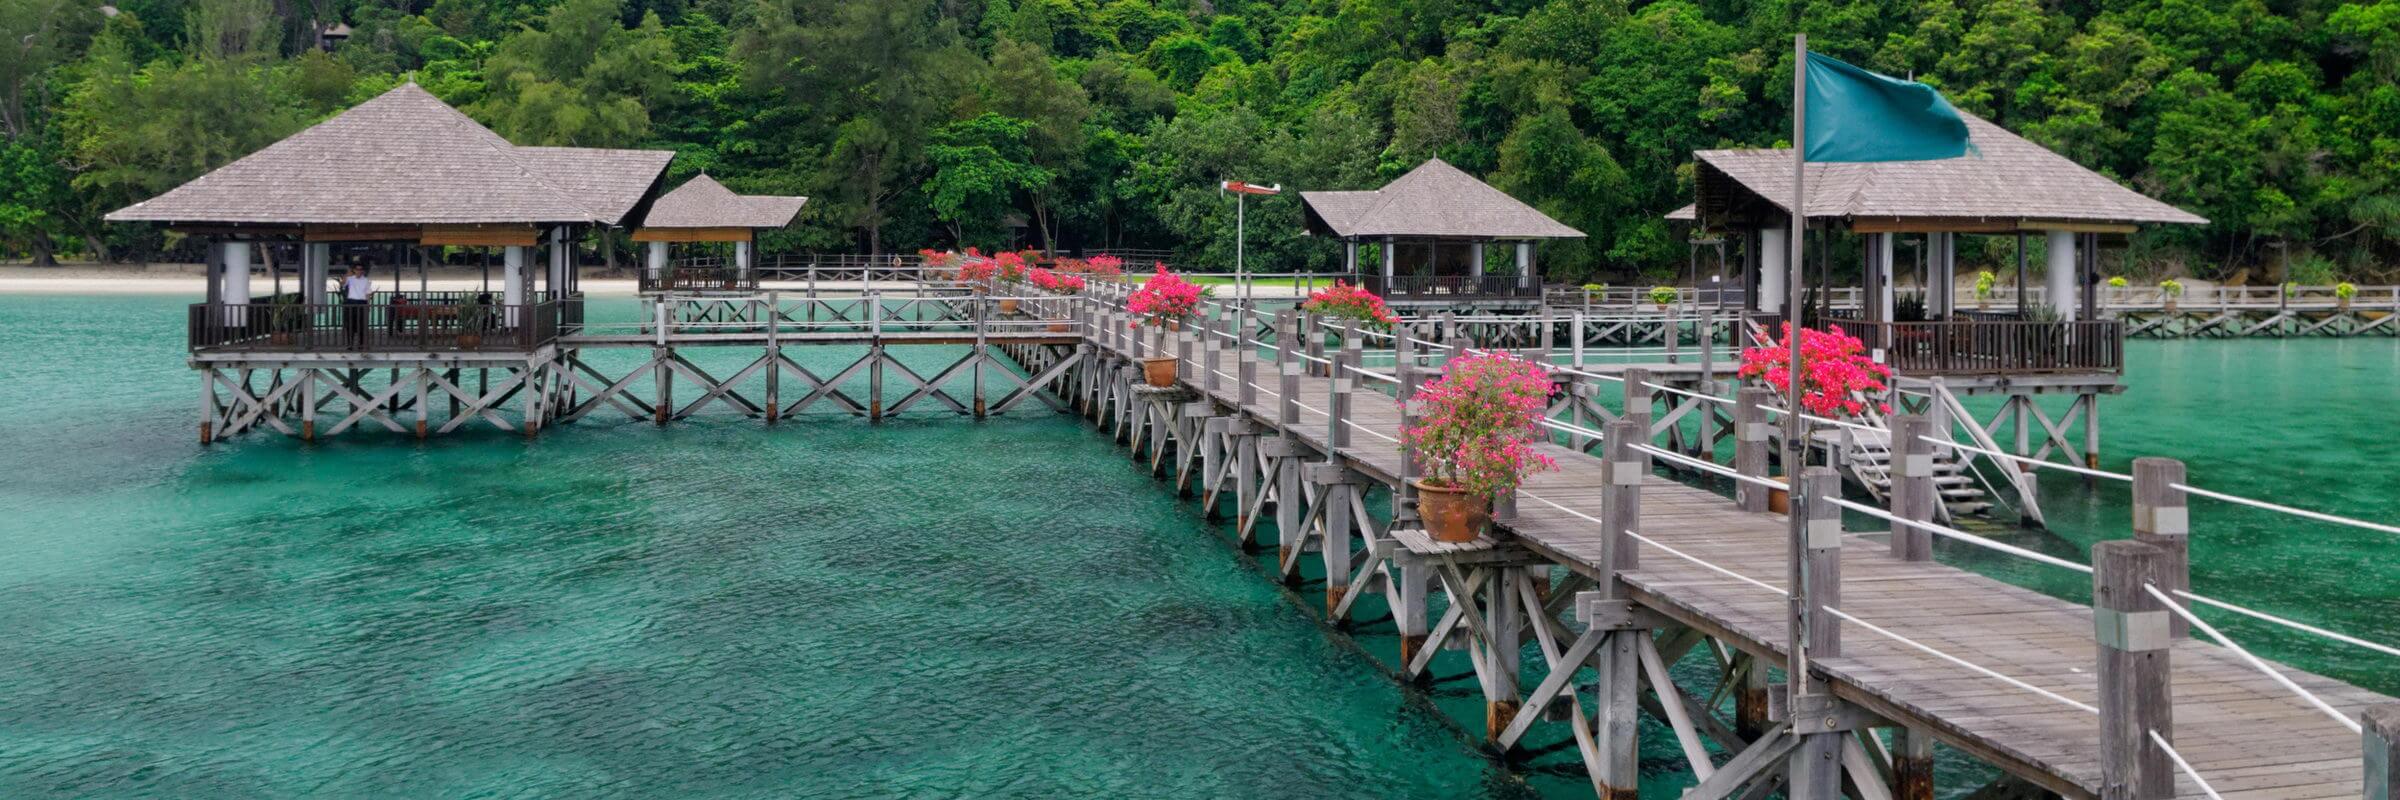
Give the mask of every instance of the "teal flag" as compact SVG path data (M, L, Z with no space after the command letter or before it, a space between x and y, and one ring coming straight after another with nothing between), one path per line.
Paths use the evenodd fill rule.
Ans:
M1933 160L1959 157L1971 151L1968 130L1959 112L1932 87L1871 72L1813 52L1807 54L1805 122L1806 162L1867 162Z

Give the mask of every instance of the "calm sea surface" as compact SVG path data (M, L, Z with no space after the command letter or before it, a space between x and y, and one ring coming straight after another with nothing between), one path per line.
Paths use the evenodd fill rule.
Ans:
M1287 595L1229 543L1229 533L1133 467L1105 437L1035 405L982 424L938 415L874 426L831 416L765 426L722 414L667 428L595 418L530 439L489 431L419 442L385 434L349 435L312 446L260 434L206 449L196 445L197 379L182 364L182 298L0 296L0 439L11 464L0 484L0 797L861 797L1575 797L1591 792L1564 750L1506 770L1479 754L1481 708L1470 679L1407 691L1377 665L1395 657L1390 636L1342 634L1316 624L1317 594ZM2134 343L2130 392L2106 401L2107 467L2141 454L2180 454L2199 484L2377 519L2400 518L2400 450L2392 445L2400 345L2385 341ZM2400 573L2393 536L2292 522L2195 500L2195 578L2200 590L2382 641L2400 641ZM2015 534L2011 540L2068 554L2124 532L2126 491L2054 480L2043 494L2056 531ZM2397 693L2400 665L2238 622L2225 627L2267 654ZM2082 595L2081 576L1946 550L1945 558L2066 596ZM1688 781L1663 730L1651 730L1644 794L1669 799ZM1968 790L1978 767L1945 757L1945 789ZM1447 653L1436 673L1465 673L1464 657ZM924 371L955 355L925 351Z

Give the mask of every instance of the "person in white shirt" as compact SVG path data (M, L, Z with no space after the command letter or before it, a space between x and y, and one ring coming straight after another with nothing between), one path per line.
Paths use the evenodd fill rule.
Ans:
M366 337L366 307L373 291L373 282L366 276L363 266L354 265L342 282L344 322L353 349L363 349Z

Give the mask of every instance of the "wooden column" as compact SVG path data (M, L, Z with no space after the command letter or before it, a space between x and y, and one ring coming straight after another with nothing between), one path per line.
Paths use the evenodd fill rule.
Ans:
M1400 664L1412 664L1417 653L1426 646L1430 630L1427 601L1433 566L1419 558L1397 564L1393 576L1394 584L1388 598L1400 643ZM1404 323L1394 327L1395 375L1398 381L1396 396L1403 429L1414 426L1416 406L1413 400L1423 378L1416 364L1418 341ZM1423 466L1414 450L1403 445L1401 449L1401 473L1392 493L1392 517L1394 527L1415 526L1419 518L1415 504L1416 490L1412 482L1423 475ZM1428 680L1430 675L1420 675L1418 680Z
M1523 631L1526 625L1526 613L1515 585L1519 567L1493 566L1490 579L1484 586L1485 629L1491 640L1485 650L1486 679L1484 685L1487 713L1487 741L1496 743L1520 711L1520 675Z
M1325 357L1325 347L1323 332L1320 327L1321 319L1315 315L1301 312L1297 317L1297 335L1302 344L1302 350L1307 356L1303 361L1306 365L1307 375L1323 377L1328 374L1327 366L1319 361Z
M1603 800L1637 800L1639 783L1641 669L1638 648L1647 631L1614 630L1595 652L1593 663L1597 674L1594 734L1600 774L1593 776ZM1638 568L1638 543L1625 532L1639 530L1641 522L1641 484L1651 473L1649 454L1633 446L1646 441L1647 421L1621 417L1604 429L1602 514L1604 542L1601 569L1606 576L1597 591L1608 604L1628 611L1632 606L1630 588L1618 577L1622 572Z
M1247 303L1237 305L1233 322L1236 348L1237 403L1246 407L1257 403L1257 346L1251 335L1251 320Z
M973 309L974 340L971 366L971 409L974 417L979 420L986 417L987 408L983 367L988 347L988 318L985 305L980 299L971 299L970 304Z
M778 421L781 413L780 394L780 377L783 372L782 359L780 355L780 325L782 321L778 292L771 291L766 294L767 314L765 322L765 331L767 339L765 379L765 417L767 423L772 424Z
M1736 441L1735 470L1744 475L1766 477L1769 472L1772 424L1768 421L1765 409L1773 401L1774 391L1766 387L1752 386L1737 391L1734 418ZM1735 501L1742 510L1753 512L1767 512L1770 506L1770 490L1747 482L1736 482Z
M2189 522L2188 498L2185 492L2172 486L2185 482L2185 465L2177 459L2146 457L2135 459L2133 466L2133 540L2156 546L2161 552L2157 585L2164 592L2188 591L2190 587L2188 544ZM2170 636L2180 639L2190 636L2189 623L2179 616L2169 614Z
M2100 797L2104 800L2164 800L2175 795L2175 769L2169 757L2148 738L2152 730L2172 743L2170 612L2144 586L2158 584L2165 564L2164 552L2154 545L2132 541L2106 541L2093 546L2093 613L2095 628L2102 783Z
M2364 773L2363 800L2400 800L2400 704L2386 704L2362 710L2362 742Z
M1933 444L1920 437L1931 435L1930 420L1920 415L1897 415L1890 418L1891 437L1896 441L1890 443L1890 502L1893 515L1906 520L1928 522L1934 518L1940 498L1934 475ZM1932 561L1931 533L1927 529L1895 524L1888 545L1893 557L1905 561Z
M1792 545L1787 585L1792 588L1787 635L1791 637L1790 652L1795 654L1788 679L1792 694L1789 706L1794 719L1806 719L1831 708L1831 690L1806 664L1807 659L1837 656L1840 652L1840 621L1824 610L1840 606L1841 509L1829 501L1841 493L1840 477L1832 468L1817 466L1800 471L1793 492L1794 513L1805 519ZM1790 800L1839 800L1841 776L1840 753L1845 732L1836 731L1802 732L1799 746L1789 755Z
M1277 314L1279 383L1278 394L1278 423L1286 437L1292 436L1292 428L1301 420L1297 394L1300 378L1307 363L1299 356L1304 352L1298 341L1301 316L1288 309Z
M1350 446L1352 441L1350 424L1352 397L1357 381L1355 369L1359 366L1362 356L1354 323L1344 326L1342 344L1332 357L1329 372L1327 404L1328 426L1326 442L1329 449L1328 458L1338 463L1339 450Z
M1651 419L1653 391L1648 385L1653 380L1650 371L1638 368L1628 368L1622 372L1624 396L1623 416L1627 419L1639 419L1645 424L1638 440L1646 443L1651 439L1648 425Z
M1221 388L1219 372L1222 366L1221 359L1223 339L1217 334L1226 328L1221 306L1213 305L1201 323L1203 332L1200 343L1202 351L1201 384L1205 393L1212 395Z

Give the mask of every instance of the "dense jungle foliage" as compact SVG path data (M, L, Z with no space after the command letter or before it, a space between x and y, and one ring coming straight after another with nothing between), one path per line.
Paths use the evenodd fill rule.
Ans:
M1231 265L1233 203L1212 187L1226 177L1304 189L1373 188L1432 156L1448 160L1589 233L1588 241L1548 245L1544 270L1559 281L1673 271L1687 259L1686 233L1660 216L1688 201L1694 148L1778 145L1787 135L1792 33L1805 30L1817 51L1939 85L1957 104L2143 191L2215 220L2207 228L2146 231L2112 268L2218 277L2291 258L2296 280L2388 279L2400 244L2400 0L872 0L115 0L0 0L0 248L19 258L175 258L178 242L160 229L100 224L100 214L163 190L411 78L521 144L676 148L672 182L705 170L741 191L811 195L803 223L771 237L768 250L890 251L949 245L1168 248L1194 266ZM1297 197L1287 194L1250 208L1251 264L1273 271L1331 267L1338 248L1303 234ZM1978 239L1968 261L2007 262L2012 239ZM338 21L352 34L329 48L319 34Z

